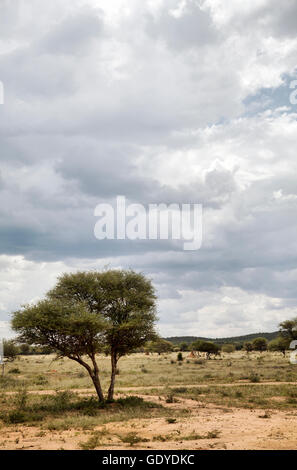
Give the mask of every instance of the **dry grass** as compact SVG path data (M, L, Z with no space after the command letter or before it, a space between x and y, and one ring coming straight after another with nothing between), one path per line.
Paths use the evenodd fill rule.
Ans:
M297 406L297 368L289 363L288 359L277 353L250 354L235 352L213 360L186 358L180 366L176 361L176 353L161 356L138 354L124 358L120 363L120 373L117 377L116 390L125 391L126 395L109 404L99 405L89 378L81 367L68 359L53 361L54 356L31 356L19 358L15 363L7 365L5 376L0 379L0 425L2 435L1 448L27 448L20 444L26 440L26 429L35 429L32 440L50 443L54 438L61 448L75 441L75 448L85 449L106 448L153 447L180 446L187 442L192 449L201 441L210 448L226 445L219 440L221 429L217 430L215 425L205 430L189 426L190 422L199 422L201 410L210 406L217 406L223 414L236 409L254 411L259 422L273 423L275 412L283 410L294 414ZM99 357L103 387L106 392L110 372L109 358ZM149 431L149 423L154 423L154 430ZM8 373L17 368L19 373ZM138 429L131 423L138 423Z
M242 380L251 381L255 380L264 381L292 382L297 381L297 367L289 363L289 359L278 353L252 353L248 355L242 351L229 354L223 354L221 358L209 360L190 359L185 356L185 360L180 366L177 362L171 363L171 361L176 359L176 353L159 356L155 354L148 356L141 354L135 354L121 359L119 365L120 373L117 377L117 387L139 387L210 383L232 383ZM6 366L6 373L4 378L0 378L0 390L15 390L16 386L23 385L32 390L63 389L80 389L92 387L90 380L85 370L73 361L66 358L54 362L54 356L22 356L13 363ZM98 356L101 372L102 386L107 389L110 373L110 361L108 357ZM17 368L21 372L17 374L9 374L9 371Z

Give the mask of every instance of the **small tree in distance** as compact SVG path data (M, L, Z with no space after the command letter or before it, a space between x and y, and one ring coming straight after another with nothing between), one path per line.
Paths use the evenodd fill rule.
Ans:
M244 350L248 353L247 354L253 350L253 346L251 342L245 342L243 346Z
M148 342L146 346L146 350L149 352L154 352L159 354L166 353L173 351L173 344L170 342L161 338L155 338L155 340L153 341Z
M289 339L287 339L281 336L278 337L269 342L268 347L269 351L277 351L282 352L284 356L285 356L287 348L288 350L289 348L289 343L290 343Z
M220 349L218 345L214 343L206 341L200 340L193 342L192 345L193 350L206 353L206 358L209 359L210 359L211 354L217 355L219 353L219 349Z
M235 345L233 344L228 344L226 343L222 345L222 352L231 353L235 351Z
M16 358L18 353L18 349L16 345L14 340L4 340L3 343L3 347L4 359L8 362L13 362Z
M255 338L252 342L252 348L253 350L262 352L267 350L268 345L268 341L263 337L257 337L259 338Z
M297 338L297 318L293 318L295 319L283 321L279 324L281 337L282 336L290 341L296 340Z

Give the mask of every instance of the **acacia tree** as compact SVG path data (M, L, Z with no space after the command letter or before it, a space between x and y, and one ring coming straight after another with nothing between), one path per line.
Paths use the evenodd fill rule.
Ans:
M129 270L110 270L102 272L80 272L72 274L65 274L60 277L55 288L48 293L48 298L54 300L84 302L88 307L89 311L106 320L104 332L105 351L109 352L111 359L111 376L108 394L108 400L112 400L114 395L114 387L118 360L123 356L132 352L137 348L144 346L147 341L155 339L156 335L154 328L154 324L156 320L156 296L151 281L142 274Z

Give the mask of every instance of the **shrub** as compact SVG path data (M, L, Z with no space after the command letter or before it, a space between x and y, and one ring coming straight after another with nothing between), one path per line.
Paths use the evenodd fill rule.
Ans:
M13 368L12 370L11 368L8 372L8 373L13 374L20 374L20 370L17 368Z
M235 351L235 346L232 344L223 344L222 347L222 351L227 353L231 353Z
M10 362L14 361L18 353L18 349L16 345L15 344L14 340L4 340L3 342L4 352L4 356L6 360Z
M174 418L167 418L166 420L168 424L172 424L176 423L176 419Z
M36 385L43 385L48 384L48 380L42 375L38 375L35 380L34 383Z
M165 401L167 402L165 403L174 403L175 401L173 393L169 393L167 396Z
M258 374L254 372L252 372L249 377L250 382L255 383L256 383L260 382L260 378Z
M80 443L79 445L82 450L92 450L99 446L100 444L100 440L102 436L102 435L106 434L106 431L95 431L91 437L84 443Z
M136 396L129 396L129 397L117 399L115 402L123 407L134 408L134 407L151 408L159 408L162 406L152 402L144 401L144 399L140 397Z
M131 432L123 436L118 436L122 442L127 443L131 446L132 446L140 442L148 442L148 439L141 437L136 433L135 432Z
M183 362L183 357L182 352L179 352L177 355L177 361L181 362L182 360Z
M23 410L26 408L28 397L28 393L26 389L19 389L16 394L15 397L14 402L17 409L18 410Z

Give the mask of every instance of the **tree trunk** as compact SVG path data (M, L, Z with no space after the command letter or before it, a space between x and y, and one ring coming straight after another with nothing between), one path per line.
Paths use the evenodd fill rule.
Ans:
M104 398L99 377L99 370L98 366L96 362L95 356L94 354L89 356L91 358L93 365L93 369L85 362L78 356L73 356L69 355L68 357L82 365L88 372L92 380L96 390L99 401L100 402L105 402Z
M91 374L91 377L95 387L98 397L100 402L104 402L104 396L102 390L100 381L99 376L99 369L96 361L95 354L91 354L93 355L90 355L93 365L93 370Z
M108 392L108 400L112 401L114 396L114 388L115 380L117 365L117 357L116 353L112 351L111 354L111 377L110 384Z
M94 385L100 402L104 402L104 396L102 390L98 373L97 374L96 372L92 374L91 377Z

